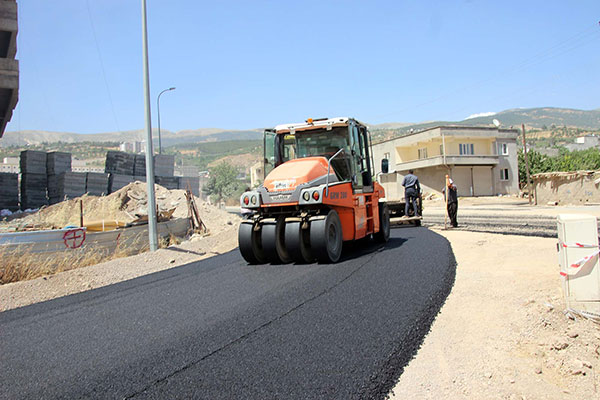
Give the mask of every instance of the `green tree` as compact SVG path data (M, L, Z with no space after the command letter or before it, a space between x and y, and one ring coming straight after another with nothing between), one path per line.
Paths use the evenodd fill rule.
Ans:
M231 197L235 194L243 190L244 183L237 180L238 171L234 166L226 162L222 162L210 170L211 177L203 189L204 193L215 196L217 201L219 201Z
M545 172L566 171L589 170L600 170L600 151L596 148L591 148L579 151L570 151L564 147L560 147L558 156L552 157L547 156L535 151L531 150L527 153L531 175ZM522 184L526 183L526 170L525 161L522 149L520 149L518 154L519 176L519 182Z

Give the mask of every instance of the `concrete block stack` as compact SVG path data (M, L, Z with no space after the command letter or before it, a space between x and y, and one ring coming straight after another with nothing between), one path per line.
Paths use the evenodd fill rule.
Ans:
M47 168L47 173L49 176L54 175L58 175L64 172L71 171L72 164L72 160L71 153L61 152L48 152L47 155L47 160L46 164Z
M20 159L21 181L21 208L26 209L39 208L48 204L47 193L47 156L45 152L39 151L27 150L21 152Z
M156 176L155 179L155 183L164 187L170 190L179 189L179 177L169 176Z
M17 211L19 208L19 197L18 178L18 174L14 173L0 173L0 209L7 209L11 211Z
M66 199L70 199L82 196L86 191L86 173L66 171L56 175L48 175L48 195L50 204L55 204Z
M200 196L200 178L198 177L189 177L185 176L179 178L179 189L185 190L188 189L188 183L190 188L190 189L193 194L198 197Z
M127 175L132 176L134 175L135 159L135 155L133 154L117 151L108 151L106 157L105 169L105 173L115 174L120 175Z
M110 174L109 179L108 192L112 193L120 189L130 183L135 181L146 182L146 162L145 155L141 154L132 154L116 151L108 151L106 157L105 172ZM179 182L178 178L174 177L174 155L154 155L154 162L155 182L171 190L179 188Z
M134 178L133 175L124 175L113 173L111 173L109 177L109 193L112 193L126 186L130 183L134 182Z
M140 154L136 154L135 156L134 167L134 171L133 175L136 176L146 176L146 160L145 155Z
M65 188L60 186L59 182L65 182L59 179L60 175L71 171L71 165L72 161L70 153L60 152L49 152L47 154L46 161L48 193L49 204L55 204L64 200L65 198Z
M101 173L87 172L86 175L86 187L85 189L88 194L96 196L100 196L105 195L109 193L108 189L109 185L109 174L105 173Z
M159 154L154 156L154 172L155 176L166 177L174 177L174 155L169 155Z

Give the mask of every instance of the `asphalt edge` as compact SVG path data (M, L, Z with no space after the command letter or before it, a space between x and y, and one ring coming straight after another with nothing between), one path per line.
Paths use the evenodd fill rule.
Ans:
M436 318L444 305L455 283L457 263L450 242L444 238L448 247L448 268L439 288L429 299L423 310L420 317L406 336L399 338L394 344L394 351L389 356L378 373L370 377L368 383L360 389L358 399L387 399L399 379L405 368L416 355Z

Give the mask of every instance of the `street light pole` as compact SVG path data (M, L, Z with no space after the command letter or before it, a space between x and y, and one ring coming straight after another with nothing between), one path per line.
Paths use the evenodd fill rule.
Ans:
M160 123L160 96L164 93L168 91L171 91L176 89L175 87L171 87L160 92L157 98L157 109L158 125L158 129L159 149L159 154L162 154L161 138Z
M145 101L145 125L147 141L146 146L146 169L148 218L149 247L151 252L157 251L158 247L157 227L156 204L154 182L154 171L153 148L151 125L150 92L149 79L148 49L147 30L146 5L146 0L142 0L142 30L143 52L144 95Z

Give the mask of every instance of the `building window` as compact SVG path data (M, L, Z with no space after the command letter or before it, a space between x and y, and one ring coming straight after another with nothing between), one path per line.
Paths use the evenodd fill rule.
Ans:
M445 154L443 152L443 144L440 144L439 151L440 149L440 155L441 155Z
M474 153L474 144L472 143L466 143L462 144L459 144L459 149L460 155L473 155Z
M500 154L504 155L508 155L508 143L501 143L500 146Z
M503 181L508 181L509 179L509 170L505 168L506 169L500 169L500 180Z
M389 161L390 157L390 153L389 152L385 152L383 157L384 159L388 159Z
M418 150L418 159L424 159L428 157L427 152L427 148L421 148L419 149Z

